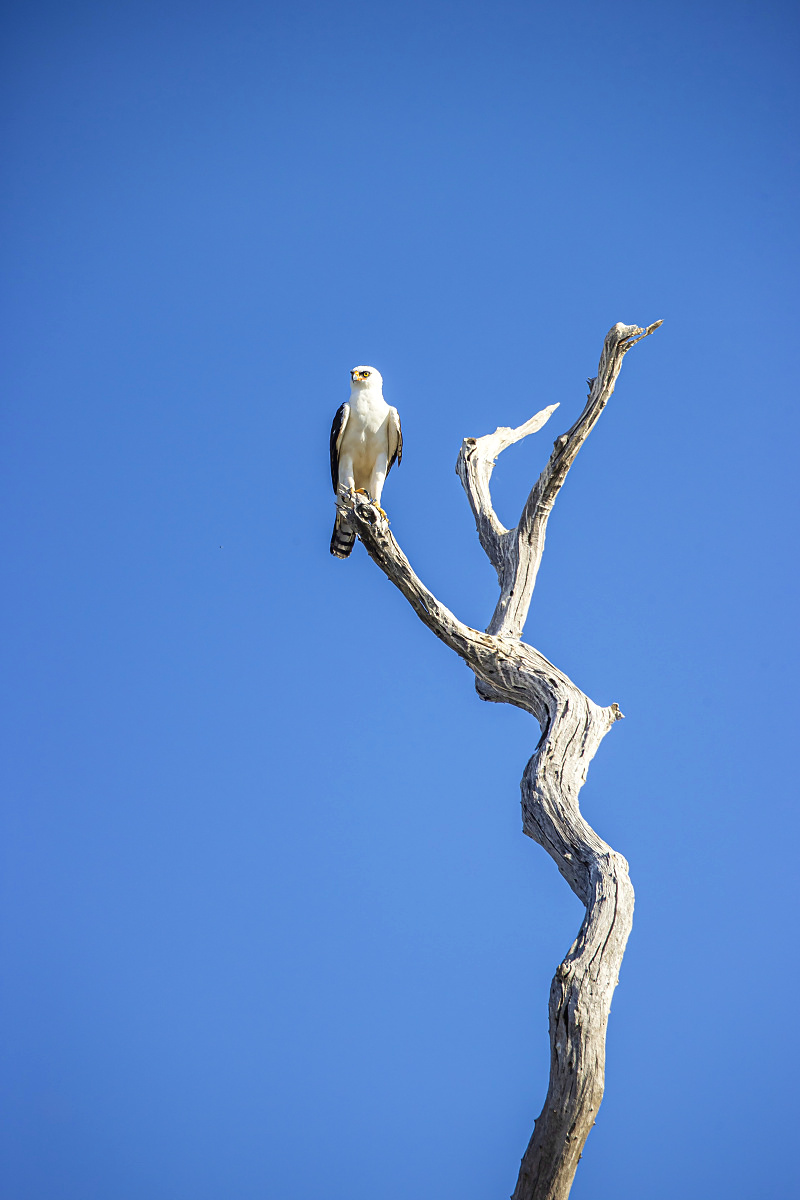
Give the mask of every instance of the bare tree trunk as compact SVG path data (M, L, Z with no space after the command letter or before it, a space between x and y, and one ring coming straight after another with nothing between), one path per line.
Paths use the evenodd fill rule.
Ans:
M547 407L518 429L498 428L494 434L463 441L456 468L473 510L480 542L497 572L501 595L485 634L463 624L430 593L415 574L378 509L366 499L340 497L338 503L373 560L404 595L425 624L475 671L477 693L485 700L512 704L534 715L542 734L521 780L523 831L543 846L587 910L578 935L552 981L549 1006L551 1062L548 1093L524 1156L512 1200L566 1200L578 1162L603 1096L606 1028L613 993L632 922L634 895L625 859L600 839L580 814L578 799L591 760L605 734L622 715L617 705L600 708L538 651L520 640L543 552L548 518L571 464L613 392L625 352L661 325L660 320L644 329L617 323L608 333L584 410L570 430L555 441L553 452L527 500L516 529L505 530L493 510L489 482L498 453L542 427L558 406Z

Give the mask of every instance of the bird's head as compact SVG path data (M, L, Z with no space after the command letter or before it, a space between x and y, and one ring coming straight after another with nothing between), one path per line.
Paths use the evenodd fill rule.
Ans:
M359 391L367 389L375 389L379 391L382 389L382 376L374 367L361 365L353 368L350 373L352 391Z

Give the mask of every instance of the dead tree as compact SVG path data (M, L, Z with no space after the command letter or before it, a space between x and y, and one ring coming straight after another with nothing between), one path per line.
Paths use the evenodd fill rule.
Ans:
M544 548L547 523L556 497L577 454L611 396L626 351L661 325L660 320L644 329L619 323L608 332L584 410L569 431L557 438L550 458L530 493L516 529L505 529L494 512L489 485L497 454L542 427L558 405L547 407L517 429L499 428L491 435L463 440L456 468L475 516L479 539L498 576L500 595L486 633L463 624L423 585L395 540L382 513L364 496L340 497L338 503L372 559L403 594L422 621L474 671L478 696L487 701L512 704L535 716L542 733L521 780L523 831L544 847L587 910L578 935L552 981L549 1005L551 1060L548 1093L524 1156L512 1200L563 1200L568 1196L581 1153L603 1097L606 1029L612 996L632 923L634 897L626 860L597 835L580 813L578 798L591 760L607 731L623 716L617 704L600 708L537 650L520 640Z

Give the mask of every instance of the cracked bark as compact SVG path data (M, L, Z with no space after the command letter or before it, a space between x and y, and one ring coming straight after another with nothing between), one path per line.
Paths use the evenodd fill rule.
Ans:
M644 329L619 323L608 332L584 409L570 429L556 440L550 458L530 493L515 529L505 529L494 512L489 484L498 453L542 428L558 405L547 407L517 429L499 428L492 434L463 441L456 468L474 514L479 539L498 576L500 595L486 633L463 624L419 580L376 507L362 496L337 500L372 559L403 594L426 626L468 664L475 674L477 694L487 701L512 704L532 714L542 733L521 780L523 831L546 849L587 911L577 936L551 983L549 1006L551 1061L547 1097L522 1160L512 1200L564 1200L569 1194L579 1159L603 1097L606 1027L613 994L632 921L634 897L626 860L597 835L580 813L578 798L591 760L607 731L623 715L616 704L600 708L537 650L520 640L544 548L547 521L558 493L579 450L611 396L626 352L661 325L660 320Z

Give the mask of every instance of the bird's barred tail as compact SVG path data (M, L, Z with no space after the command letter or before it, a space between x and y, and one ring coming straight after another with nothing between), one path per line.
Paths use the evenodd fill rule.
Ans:
M346 526L341 517L337 515L335 522L330 545L330 553L341 559L347 558L352 551L356 538L355 532Z

